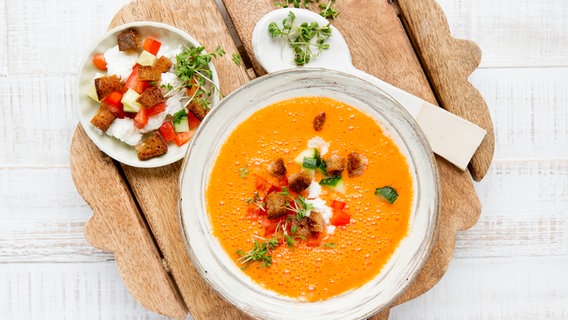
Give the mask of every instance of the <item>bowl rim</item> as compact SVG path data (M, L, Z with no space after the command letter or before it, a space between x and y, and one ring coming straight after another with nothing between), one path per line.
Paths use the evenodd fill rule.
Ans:
M169 32L175 34L195 48L202 46L195 38L188 33L171 25L164 23L152 21L136 21L125 23L110 29L96 39L83 56L80 62L73 86L74 90L74 96L73 100L75 111L78 115L79 123L91 141L103 152L114 160L129 166L141 168L152 168L165 166L183 159L187 154L189 142L180 147L176 145L168 144L168 153L173 148L178 152L172 153L146 160L139 160L136 155L136 151L132 145L131 156L124 156L117 153L117 148L123 148L127 145L116 138L101 134L90 124L90 120L84 117L81 110L89 107L82 106L82 96L85 95L81 83L84 77L84 71L99 46L108 39L114 36L123 30L141 28L150 28ZM207 65L212 73L212 82L220 89L220 84L217 71L212 61ZM220 93L218 89L214 91L211 107L212 110L216 106L220 99Z
M430 256L435 245L438 234L442 208L442 195L441 182L438 167L434 155L425 135L409 112L394 98L382 89L371 83L366 80L345 72L322 68L315 68L305 67L301 69L291 69L279 71L267 74L250 81L228 95L219 103L220 106L226 104L222 101L229 101L231 97L248 88L256 86L259 82L274 78L283 77L293 73L297 74L324 73L334 74L363 82L371 86L389 99L398 106L403 117L411 123L412 129L419 137L424 148L428 150L430 168L433 175L433 182L435 189L433 200L435 204L433 219L428 235L424 240L427 244L426 248L421 253L421 258L417 266L412 271L401 286L396 294L392 295L390 299L370 312L358 315L354 319L364 319L369 317L386 308L408 289L424 267ZM188 233L185 226L183 207L183 195L182 190L184 183L184 178L186 175L187 165L195 143L209 121L217 112L221 112L223 108L217 108L209 113L203 123L204 125L199 127L192 140L182 163L178 182L180 190L180 195L177 205L180 230L184 244L192 262L200 275L214 290L218 294L226 301L235 307L249 315L257 318L260 315L252 313L244 306L235 304L222 292L216 286L212 284L207 276L207 272L201 266L196 255L189 242ZM355 288L349 291L360 289ZM271 104L265 104L265 107ZM335 298L326 299L326 301ZM393 259L392 255L389 260ZM265 289L261 290L270 291Z

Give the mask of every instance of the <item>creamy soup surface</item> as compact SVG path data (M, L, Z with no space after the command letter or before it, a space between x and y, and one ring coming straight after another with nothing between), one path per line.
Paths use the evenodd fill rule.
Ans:
M234 130L224 144L214 164L206 190L206 203L214 235L239 268L260 286L285 296L305 301L323 300L361 286L377 275L407 233L414 194L412 176L406 159L397 146L383 131L374 119L343 102L323 97L302 97L279 102L258 111ZM332 170L344 163L345 170L336 170L331 174L321 167L323 162ZM299 178L310 177L311 184L305 191ZM351 154L357 155L358 163L350 165ZM398 197L390 204L392 191L396 191ZM317 156L310 152L317 149ZM384 188L376 195L377 188Z

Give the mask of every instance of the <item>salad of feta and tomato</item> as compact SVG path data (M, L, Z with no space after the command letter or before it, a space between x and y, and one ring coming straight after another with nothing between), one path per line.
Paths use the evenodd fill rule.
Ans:
M213 53L205 53L203 47L194 47L179 45L173 48L164 44L158 39L142 37L134 28L120 32L117 37L117 44L104 52L93 54L92 63L98 71L87 95L98 103L99 109L90 122L100 134L105 134L135 147L139 160L145 160L166 154L169 144L183 145L189 141L195 128L208 112L217 87L212 80L212 72L208 66L212 59L225 54L219 46Z

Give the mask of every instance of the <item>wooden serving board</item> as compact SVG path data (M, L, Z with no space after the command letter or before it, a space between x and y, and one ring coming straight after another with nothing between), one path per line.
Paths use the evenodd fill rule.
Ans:
M443 190L438 236L431 255L420 274L402 295L394 302L393 306L409 300L431 289L443 276L452 257L456 232L473 226L480 215L481 205L473 187L472 178L480 180L487 171L493 155L493 128L485 102L475 89L467 82L467 78L480 62L480 49L471 42L451 38L444 15L434 0L399 0L393 3L386 0L345 0L336 2L341 15L333 22L347 40L356 67L435 104L439 102L447 109L476 123L489 132L470 165L470 173L462 172L441 158L437 159ZM129 291L146 308L176 319L184 319L189 312L194 319L249 319L246 315L219 297L198 274L191 263L180 233L177 209L179 191L178 180L181 162L155 169L140 169L116 163L98 149L78 125L71 146L71 170L77 189L95 213L86 226L86 237L95 247L114 251L118 268ZM251 34L255 23L275 6L272 0L245 1L225 0L226 15L214 0L136 0L122 8L110 23L111 28L127 22L149 20L170 24L188 32L210 51L219 45L227 51L226 57L215 61L223 93L227 94L264 72L255 60L251 46ZM224 19L230 19L243 46L241 53L247 65L238 66L231 60L232 54L240 52ZM390 308L375 315L372 319L387 319Z

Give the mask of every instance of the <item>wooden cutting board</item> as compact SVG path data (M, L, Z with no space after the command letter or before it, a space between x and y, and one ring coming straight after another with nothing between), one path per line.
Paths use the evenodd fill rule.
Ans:
M472 161L469 173L460 171L441 158L437 159L443 190L438 236L431 255L419 276L392 305L401 304L427 291L442 278L452 257L456 233L474 225L480 215L481 205L473 187L472 178L480 180L488 170L493 154L493 128L486 105L479 93L467 82L467 78L480 62L480 49L471 42L451 38L445 18L441 10L433 0L363 1L345 0L336 2L341 15L333 22L347 40L356 67L435 104L440 103L447 109L476 123L488 131L488 135ZM249 319L246 315L220 298L199 275L192 265L181 237L177 213L178 183L181 161L162 168L140 169L116 163L98 149L78 125L72 140L70 161L73 178L78 191L95 212L86 227L86 237L96 248L115 251L118 269L131 294L146 308L176 319L184 319L189 312L196 319ZM109 24L111 28L127 22L149 20L170 24L188 32L210 51L219 45L227 51L226 57L215 61L223 93L227 94L264 72L255 60L251 46L251 32L259 18L274 8L273 0L244 1L224 0L225 11L221 11L215 0L137 0L123 7ZM241 53L246 65L237 66L231 59L233 53L238 53L240 42L243 46ZM234 41L224 19L230 19L240 41ZM388 319L388 308L375 315L372 319Z

